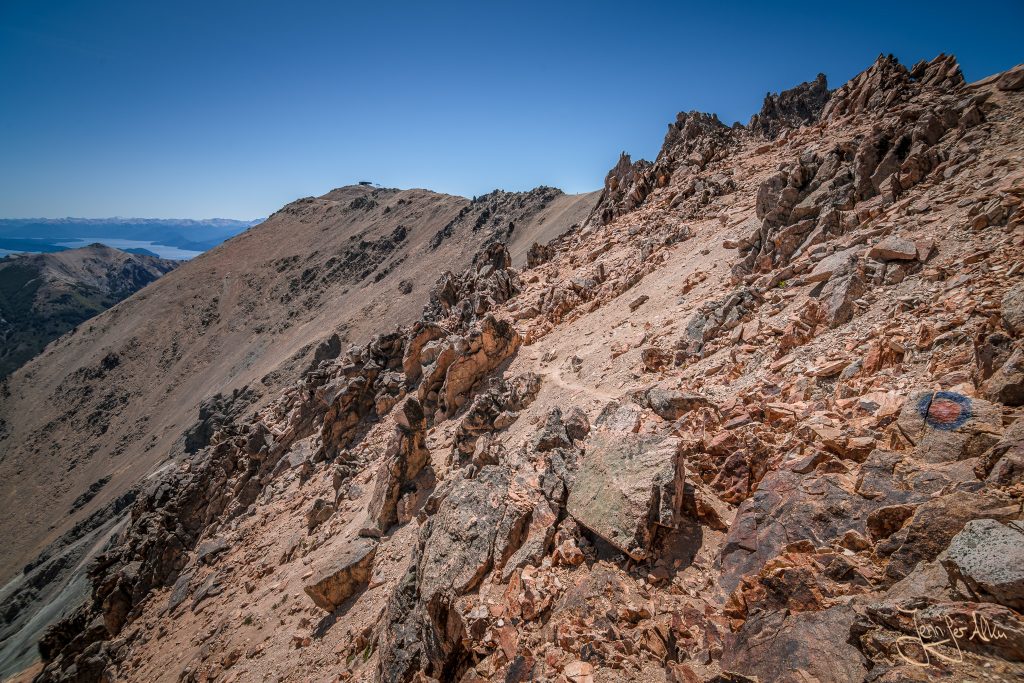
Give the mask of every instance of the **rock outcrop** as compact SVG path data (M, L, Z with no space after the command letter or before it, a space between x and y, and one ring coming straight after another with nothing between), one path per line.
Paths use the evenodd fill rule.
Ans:
M814 81L805 82L795 87L777 94L770 93L766 95L761 111L753 116L748 125L749 129L771 139L778 137L784 130L816 122L829 99L830 93L825 75L819 73Z

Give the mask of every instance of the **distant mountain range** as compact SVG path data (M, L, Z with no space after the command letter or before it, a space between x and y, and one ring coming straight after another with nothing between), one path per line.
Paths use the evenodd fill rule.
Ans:
M114 217L94 219L80 218L20 218L0 219L0 249L15 251L50 252L60 251L68 247L59 243L83 239L100 238L145 241L197 252L209 250L229 238L259 223L262 219L246 221L227 219L159 219Z

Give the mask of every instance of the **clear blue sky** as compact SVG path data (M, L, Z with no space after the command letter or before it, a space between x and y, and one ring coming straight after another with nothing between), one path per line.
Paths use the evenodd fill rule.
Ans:
M716 111L724 121L747 121L768 90L784 89L824 71L834 88L868 66L880 52L891 52L908 64L944 51L956 53L969 81L1024 61L1024 2L682 2L439 2L289 2L0 0L0 216L259 217L291 200L364 179L399 187L422 187L469 196L499 187L516 191L547 183L574 192L596 189L621 150L652 159L676 110Z

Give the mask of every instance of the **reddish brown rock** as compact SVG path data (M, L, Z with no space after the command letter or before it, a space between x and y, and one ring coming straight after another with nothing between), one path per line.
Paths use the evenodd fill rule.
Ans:
M1010 486L1024 482L1024 420L1019 419L1005 431L999 442L990 449L975 467L975 472L980 479L985 479L996 486Z
M1015 336L1024 336L1024 284L1019 283L1008 289L1004 295L1001 302L1001 315L1004 326Z
M867 673L867 661L859 649L850 643L849 633L856 615L850 607L838 606L821 611L790 613L783 611L759 612L747 619L739 631L726 637L721 663L723 668L765 681L776 681L788 683L803 683L808 680L831 681L861 681Z
M918 257L918 249L914 242L897 236L890 236L881 240L874 246L870 248L867 254L869 258L882 261L903 260L916 260Z

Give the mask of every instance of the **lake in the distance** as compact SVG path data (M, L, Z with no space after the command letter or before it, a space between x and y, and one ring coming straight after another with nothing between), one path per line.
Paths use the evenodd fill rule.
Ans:
M59 242L58 245L73 248L79 248L98 242L111 247L124 250L134 248L142 248L157 254L160 258L179 260L190 260L203 252L182 249L172 246L157 244L153 242L123 239L112 239L100 237L90 237L88 238L79 238L72 241Z

